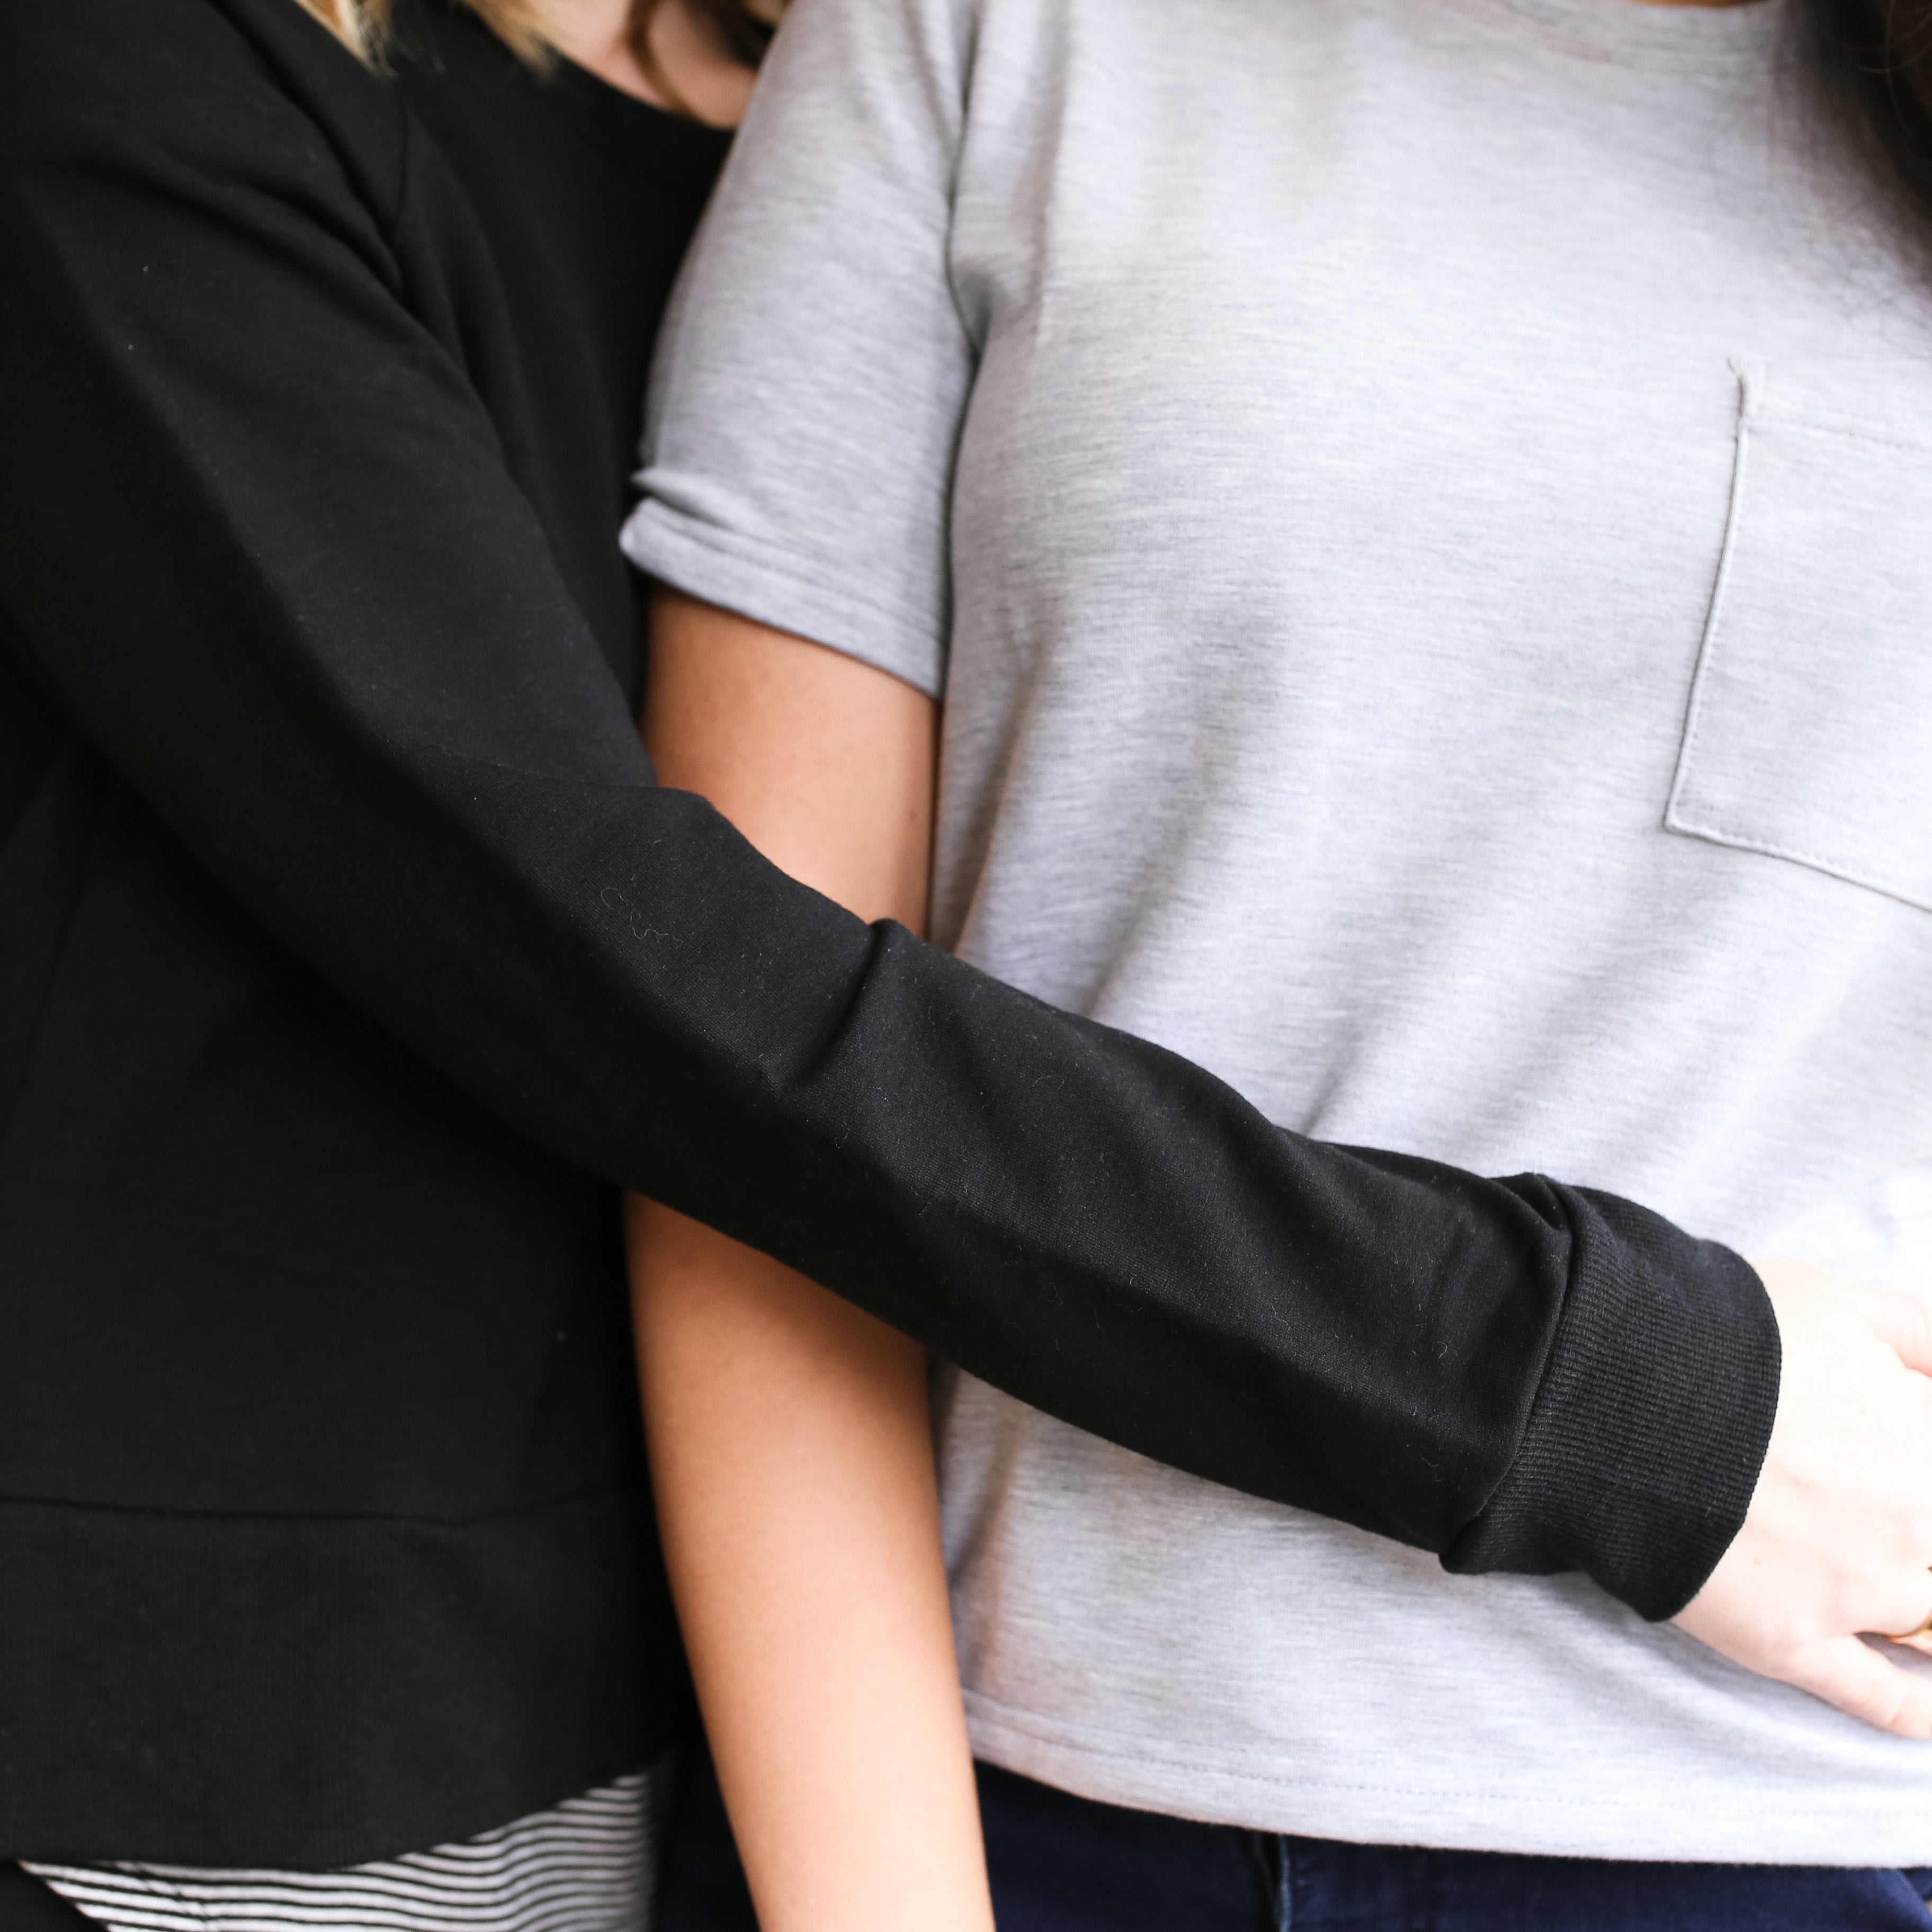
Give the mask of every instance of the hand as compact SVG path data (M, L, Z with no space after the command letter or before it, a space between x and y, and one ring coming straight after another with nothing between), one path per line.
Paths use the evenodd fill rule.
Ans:
M1744 1526L1703 1588L1675 1621L1691 1635L1759 1674L1791 1683L1874 1726L1909 1738L1932 1738L1932 1686L1861 1640L1856 1632L1912 1633L1932 1616L1932 1309L1907 1296L1854 1283L1800 1262L1754 1262L1778 1316L1783 1353L1781 1387L1772 1436Z

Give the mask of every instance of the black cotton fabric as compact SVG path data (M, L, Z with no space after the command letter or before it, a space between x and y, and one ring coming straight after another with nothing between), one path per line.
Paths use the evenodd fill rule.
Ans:
M390 76L369 74L289 0L9 0L0 42L0 1856L322 1868L464 1838L627 1771L682 1720L686 1695L642 1480L616 1231L615 1187L640 1189L779 1256L1029 1402L1192 1472L1438 1552L1456 1569L1580 1570L1651 1616L1692 1594L1740 1524L1775 1411L1776 1325L1749 1269L1640 1210L1532 1176L1502 1181L1282 1133L1196 1068L994 984L888 925L869 929L766 865L701 800L656 787L636 738L640 599L614 544L650 334L723 144L570 70L534 78L459 12L406 10Z
M16 1864L0 1863L0 1932L86 1932L94 1923Z

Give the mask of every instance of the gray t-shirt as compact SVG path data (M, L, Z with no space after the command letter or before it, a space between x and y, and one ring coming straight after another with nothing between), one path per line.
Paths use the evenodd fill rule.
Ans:
M1570 0L797 0L668 326L631 555L672 582L946 694L935 937L1006 980L1199 1060L1293 1128L1504 1173L1534 1168L1642 1199L1703 1234L1932 1287L1932 297L1780 61L1784 0L1721 10ZM1578 1579L1454 1578L1424 1554L1157 1467L960 1377L940 1402L946 1542L974 1739L993 1761L1103 1800L1342 1838L1622 1857L1873 1864L1932 1862L1932 1748L1888 1738L1636 1617Z

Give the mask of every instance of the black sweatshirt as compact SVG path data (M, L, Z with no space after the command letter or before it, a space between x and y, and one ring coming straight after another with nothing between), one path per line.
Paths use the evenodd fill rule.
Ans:
M1649 1616L1680 1606L1741 1522L1776 1406L1776 1325L1744 1264L1628 1204L1531 1177L1502 1183L1285 1134L1188 1064L1003 988L887 925L870 929L766 865L702 801L656 787L635 735L639 602L614 545L650 334L722 144L572 73L534 80L464 15L410 14L392 78L367 73L290 0L9 0L0 14L0 1855L320 1865L463 1837L627 1769L677 1717L678 1662L639 1478L613 1186L640 1189L780 1257L1024 1400L1187 1470L1439 1552L1453 1569L1581 1570Z

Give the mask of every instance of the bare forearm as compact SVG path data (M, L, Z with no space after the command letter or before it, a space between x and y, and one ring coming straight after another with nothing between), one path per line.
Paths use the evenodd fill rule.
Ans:
M634 1202L631 1227L641 1376L664 1549L711 1746L764 1932L901 1932L908 1926L980 1932L990 1927L968 1744L956 1682L938 1520L922 1353L903 1338L787 1270L665 1210Z
M772 1260L641 1200L630 1208L632 1273L644 1395L667 1558L722 1789L764 1932L989 1932L991 1918L940 1550L924 1352L916 1344ZM823 650L688 606L659 635L645 732L662 777L710 796L770 857L864 916L923 923L933 776L933 706L898 681Z

